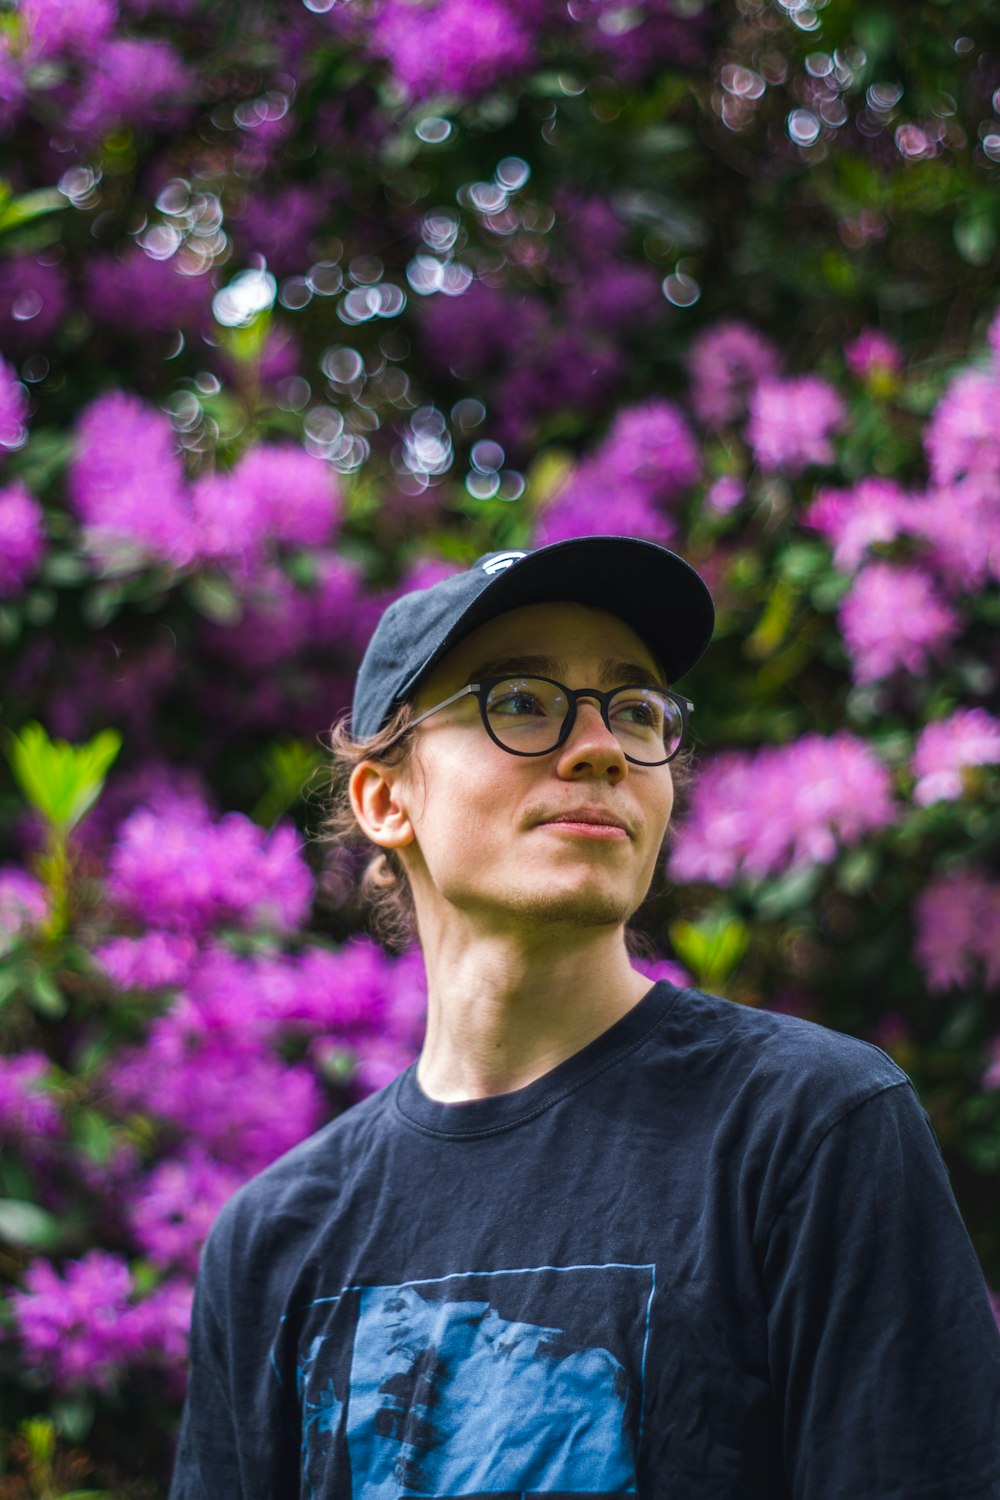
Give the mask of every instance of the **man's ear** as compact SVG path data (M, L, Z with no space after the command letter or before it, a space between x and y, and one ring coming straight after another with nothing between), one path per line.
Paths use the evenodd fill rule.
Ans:
M349 791L352 808L362 831L377 846L389 850L401 848L415 842L415 834L405 805L401 780L396 768L384 766L372 761L363 761L354 768L349 781Z

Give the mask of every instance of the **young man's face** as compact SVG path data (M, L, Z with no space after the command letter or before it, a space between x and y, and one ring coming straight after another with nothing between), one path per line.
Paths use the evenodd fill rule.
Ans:
M468 912L498 931L563 923L587 928L625 923L648 891L672 807L673 789L669 766L633 766L603 721L597 701L581 699L568 741L551 753L530 758L508 754L489 738L471 695L418 726L414 756L399 788L412 824L414 842L399 851L408 868L422 930L435 909L447 906ZM610 613L576 604L554 603L517 608L487 623L459 644L427 677L414 701L419 714L480 677L529 672L554 678L572 688L595 687L606 690L650 676L666 687L661 668L632 628ZM619 827L594 822L595 815L615 818Z

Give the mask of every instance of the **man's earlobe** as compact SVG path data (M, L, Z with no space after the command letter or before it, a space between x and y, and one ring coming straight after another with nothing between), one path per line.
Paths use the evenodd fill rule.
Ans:
M398 849L414 842L414 831L402 797L402 787L392 768L385 767L371 761L364 761L354 768L350 778L349 789L352 808L361 829L372 842L384 849Z

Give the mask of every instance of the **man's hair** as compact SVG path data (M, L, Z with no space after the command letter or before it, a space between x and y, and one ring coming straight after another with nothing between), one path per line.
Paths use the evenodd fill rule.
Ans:
M400 857L393 851L384 851L373 845L358 824L350 799L349 784L354 768L366 759L385 766L406 766L414 752L413 706L403 702L380 733L362 742L352 738L349 718L346 714L332 726L328 738L330 761L326 783L328 799L319 832L319 841L370 855L360 877L360 894L367 904L370 928L377 938L392 949L402 950L418 938L415 907L411 889ZM691 780L692 752L686 745L670 763L676 801L666 836L668 840L674 827L674 817ZM628 928L626 934L631 952L647 946Z

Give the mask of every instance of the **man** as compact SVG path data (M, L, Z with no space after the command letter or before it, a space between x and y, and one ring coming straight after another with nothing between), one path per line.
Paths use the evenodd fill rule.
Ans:
M1000 1339L931 1131L905 1077L880 1050L807 1023L644 979L628 962L624 925L648 891L672 809L671 769L690 707L672 685L701 655L712 631L712 601L697 574L665 549L626 538L589 538L485 558L467 572L396 601L378 626L357 679L349 795L360 830L389 859L414 914L429 981L428 1035L418 1064L250 1182L223 1211L205 1251L193 1322L191 1382L172 1500L400 1500L404 1497L646 1497L650 1500L972 1500L1000 1497Z

